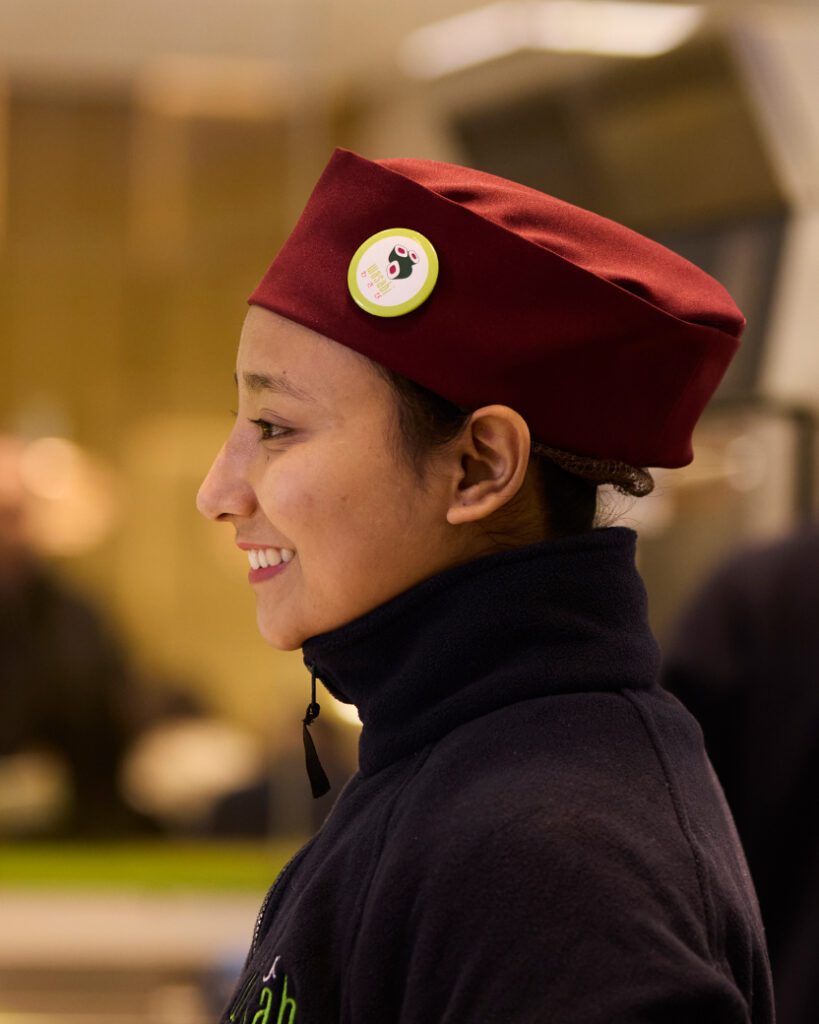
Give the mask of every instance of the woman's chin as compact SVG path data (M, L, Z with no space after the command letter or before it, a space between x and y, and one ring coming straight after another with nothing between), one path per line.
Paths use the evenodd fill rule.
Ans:
M303 641L311 634L279 620L272 622L270 617L258 613L257 618L257 625L260 633L265 643L277 650L286 651L293 651L301 648Z

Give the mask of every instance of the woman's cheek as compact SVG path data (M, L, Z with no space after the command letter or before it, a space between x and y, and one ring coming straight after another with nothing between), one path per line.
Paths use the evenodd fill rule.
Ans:
M318 496L310 478L301 473L281 467L274 481L270 481L264 499L264 511L274 527L280 531L286 539L298 546L299 535L309 532L319 504Z

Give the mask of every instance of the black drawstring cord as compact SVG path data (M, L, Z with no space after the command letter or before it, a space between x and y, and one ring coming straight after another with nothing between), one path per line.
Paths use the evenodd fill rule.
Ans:
M319 717L320 707L316 700L316 672L315 665L310 665L311 673L311 701L307 708L303 723L303 739L305 751L306 768L311 787L313 797L318 798L326 794L331 787L327 776L320 762L312 737L307 728Z

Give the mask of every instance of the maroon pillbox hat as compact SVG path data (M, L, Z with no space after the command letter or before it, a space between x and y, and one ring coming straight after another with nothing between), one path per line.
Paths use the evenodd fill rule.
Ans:
M705 272L666 248L617 223L530 188L483 172L441 162L406 159L374 161L338 148L317 183L299 221L249 300L345 345L470 411L493 402L508 405L524 416L534 440L579 456L615 460L637 467L679 467L692 461L691 431L737 349L745 320L724 288Z

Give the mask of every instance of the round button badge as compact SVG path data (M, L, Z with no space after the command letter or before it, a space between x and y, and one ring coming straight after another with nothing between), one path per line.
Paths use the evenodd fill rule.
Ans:
M348 288L355 302L368 313L383 317L393 317L406 314L420 306L431 294L438 277L438 259L434 247L422 234L411 229L391 228L374 234L362 243L351 260L348 271Z

